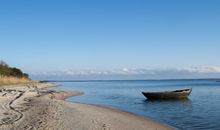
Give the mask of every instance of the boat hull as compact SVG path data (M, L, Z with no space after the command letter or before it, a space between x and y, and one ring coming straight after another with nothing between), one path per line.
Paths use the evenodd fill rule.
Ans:
M186 89L184 90L171 91L163 92L142 92L143 95L148 99L184 99L188 98L188 97L192 91L192 89Z

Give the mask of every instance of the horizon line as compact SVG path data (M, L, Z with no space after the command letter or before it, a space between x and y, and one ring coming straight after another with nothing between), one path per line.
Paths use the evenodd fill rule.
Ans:
M89 80L84 79L86 80L73 80L75 79L71 80L38 80L41 82L98 82L105 81L103 82L108 81L161 81L176 80L214 80L219 81L220 79L220 78L178 78L174 79L114 79L116 80L108 79L99 79L101 80L96 79L92 80L93 79Z

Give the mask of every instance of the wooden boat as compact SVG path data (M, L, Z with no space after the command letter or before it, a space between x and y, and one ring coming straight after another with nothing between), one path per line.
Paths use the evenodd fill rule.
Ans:
M142 92L143 95L148 99L183 99L188 98L188 97L192 91L192 88L188 89L180 90L172 91L156 92Z

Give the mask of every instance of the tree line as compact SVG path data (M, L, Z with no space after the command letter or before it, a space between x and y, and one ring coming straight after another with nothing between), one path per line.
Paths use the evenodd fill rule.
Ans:
M0 60L0 77L6 76L10 77L9 76L21 78L29 78L29 75L25 73L24 73L19 69L15 67L11 67L5 62Z

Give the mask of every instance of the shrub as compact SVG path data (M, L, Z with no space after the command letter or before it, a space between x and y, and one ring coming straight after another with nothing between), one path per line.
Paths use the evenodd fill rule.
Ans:
M13 67L8 66L8 64L3 61L0 61L0 77L11 77L24 78L28 79L29 75L25 73L23 73L20 69Z

